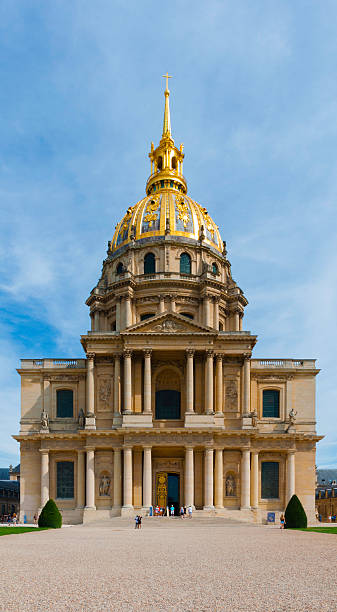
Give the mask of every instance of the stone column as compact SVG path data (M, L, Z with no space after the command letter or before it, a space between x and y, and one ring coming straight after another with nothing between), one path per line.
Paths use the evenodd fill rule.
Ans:
M289 450L287 457L287 474L286 497L286 505L295 493L295 450Z
M204 465L204 509L208 510L214 508L213 501L213 448L205 448Z
M194 452L193 447L189 446L185 450L185 503L186 507L190 505L194 508Z
M94 313L94 331L99 331L100 327L100 312L99 310L95 310Z
M216 358L216 401L215 412L222 415L223 409L223 355L217 353Z
M194 349L186 349L187 358L187 362L186 383L186 413L190 414L194 413Z
M170 297L171 303L171 312L176 312L176 297L175 295L171 295Z
M144 413L148 414L152 414L151 399L151 359L152 349L144 349L144 409Z
M233 314L234 327L234 331L239 331L240 323L240 318L239 320L240 315L240 311L239 310L235 310Z
M122 471L121 452L121 448L114 448L114 476L113 499L113 504L115 509L121 508L122 503Z
M143 449L144 455L143 460L144 458L143 465L143 507L147 509L152 505L152 455L151 446L144 446Z
M159 310L160 313L163 313L165 310L165 297L162 295L160 295Z
M214 409L213 404L213 383L214 385L213 376L213 351L209 349L206 353L206 360L205 383L205 410L206 414L213 414Z
M84 508L85 502L85 450L78 450L77 455L77 508Z
M219 297L214 297L214 302L213 321L213 327L217 330L219 330L219 304L220 300Z
M215 454L215 508L223 508L223 499L224 495L223 486L223 449L216 449Z
M203 303L204 321L204 325L209 327L210 325L210 309L209 296L205 295L203 299Z
M87 416L94 416L95 412L94 405L94 361L95 353L87 353L87 366L86 389L86 408Z
M243 416L248 416L250 412L250 355L244 354L243 375L243 406L242 408L243 412Z
M127 349L124 352L124 414L132 414L132 379L131 375L132 361L131 362L132 351Z
M95 504L95 473L94 469L95 461L95 452L94 448L86 448L86 456L87 454L86 461L86 508L96 509Z
M250 508L250 449L242 449L241 466L241 509L245 509Z
M124 491L123 508L133 508L132 474L132 447L124 447L124 485L123 487Z
M258 451L254 450L251 453L251 506L254 508L258 508L259 490L259 481L258 458Z
M116 305L116 331L119 332L120 332L121 328L121 305L120 298L117 298Z
M125 297L125 327L127 328L132 325L132 316L131 303L131 299L129 295L128 295L126 296Z
M41 508L43 508L46 503L49 499L49 450L44 449L40 449L41 457Z
M120 369L120 355L115 353L114 358L114 412L117 416L121 411L121 392Z

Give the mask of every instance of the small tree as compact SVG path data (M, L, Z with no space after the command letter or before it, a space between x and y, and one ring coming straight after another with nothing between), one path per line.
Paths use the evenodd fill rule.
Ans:
M62 525L62 517L56 504L53 499L49 499L46 503L41 512L39 517L38 522L39 527L60 528Z
M299 499L296 495L293 495L289 501L285 513L285 528L307 528L307 517L304 509Z

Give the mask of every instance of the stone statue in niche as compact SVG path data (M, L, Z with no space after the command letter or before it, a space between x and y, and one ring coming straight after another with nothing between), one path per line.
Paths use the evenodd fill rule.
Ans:
M296 420L297 411L296 411L292 408L289 413L289 419L290 425L294 425Z
M105 475L103 475L100 480L99 487L99 495L102 496L109 496L110 494L110 484L111 482L109 477Z
M41 413L41 420L40 418L41 425L41 429L44 430L48 430L49 428L49 418L47 413L44 408Z
M79 412L78 420L79 428L82 429L84 428L85 418L83 409L81 408Z
M234 410L238 409L237 408L238 402L238 397L237 384L236 380L232 379L227 381L226 380L225 402L225 409Z
M234 497L236 494L236 485L234 476L231 474L226 477L225 487L226 497Z
M99 400L101 405L103 405L104 409L107 409L107 407L109 400L111 396L111 380L108 378L101 378L99 384Z
M252 420L252 427L254 427L254 429L257 425L257 412L254 410L250 412L250 416Z

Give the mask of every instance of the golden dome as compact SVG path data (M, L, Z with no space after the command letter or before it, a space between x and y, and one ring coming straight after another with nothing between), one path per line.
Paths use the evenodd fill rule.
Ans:
M223 246L218 228L208 214L206 209L186 195L187 191L187 184L182 172L184 155L182 144L179 149L175 147L171 132L170 110L169 104L168 75L165 75L166 80L164 117L162 138L157 148L151 142L151 150L149 156L151 163L151 174L146 185L147 196L133 206L129 207L121 222L116 226L115 233L109 247L111 253L132 242L168 235L199 241L222 252Z
M185 194L182 194L173 189L162 189L158 194L145 197L134 206L129 208L122 220L116 227L113 239L110 244L110 252L114 252L129 243L153 237L162 237L166 235L183 237L197 241L201 241L221 252L223 248L221 237L218 228L205 209Z

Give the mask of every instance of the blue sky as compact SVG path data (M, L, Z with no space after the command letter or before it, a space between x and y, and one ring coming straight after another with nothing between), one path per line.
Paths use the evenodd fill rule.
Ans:
M88 329L89 321L85 300L97 280L114 227L126 209L142 197L150 169L148 155L151 140L158 143L162 125L164 72L170 72L172 131L177 143L185 142L185 171L191 196L208 208L227 244L234 277L249 299L244 326L260 336L254 357L318 358L317 403L318 431L327 437L319 444L317 463L321 468L337 465L336 364L337 257L336 252L337 142L337 2L255 0L152 2L33 0L2 0L0 7L0 218L0 465L18 462L17 443L9 437L19 429L19 378L15 370L21 357L54 357L83 356L78 336Z

